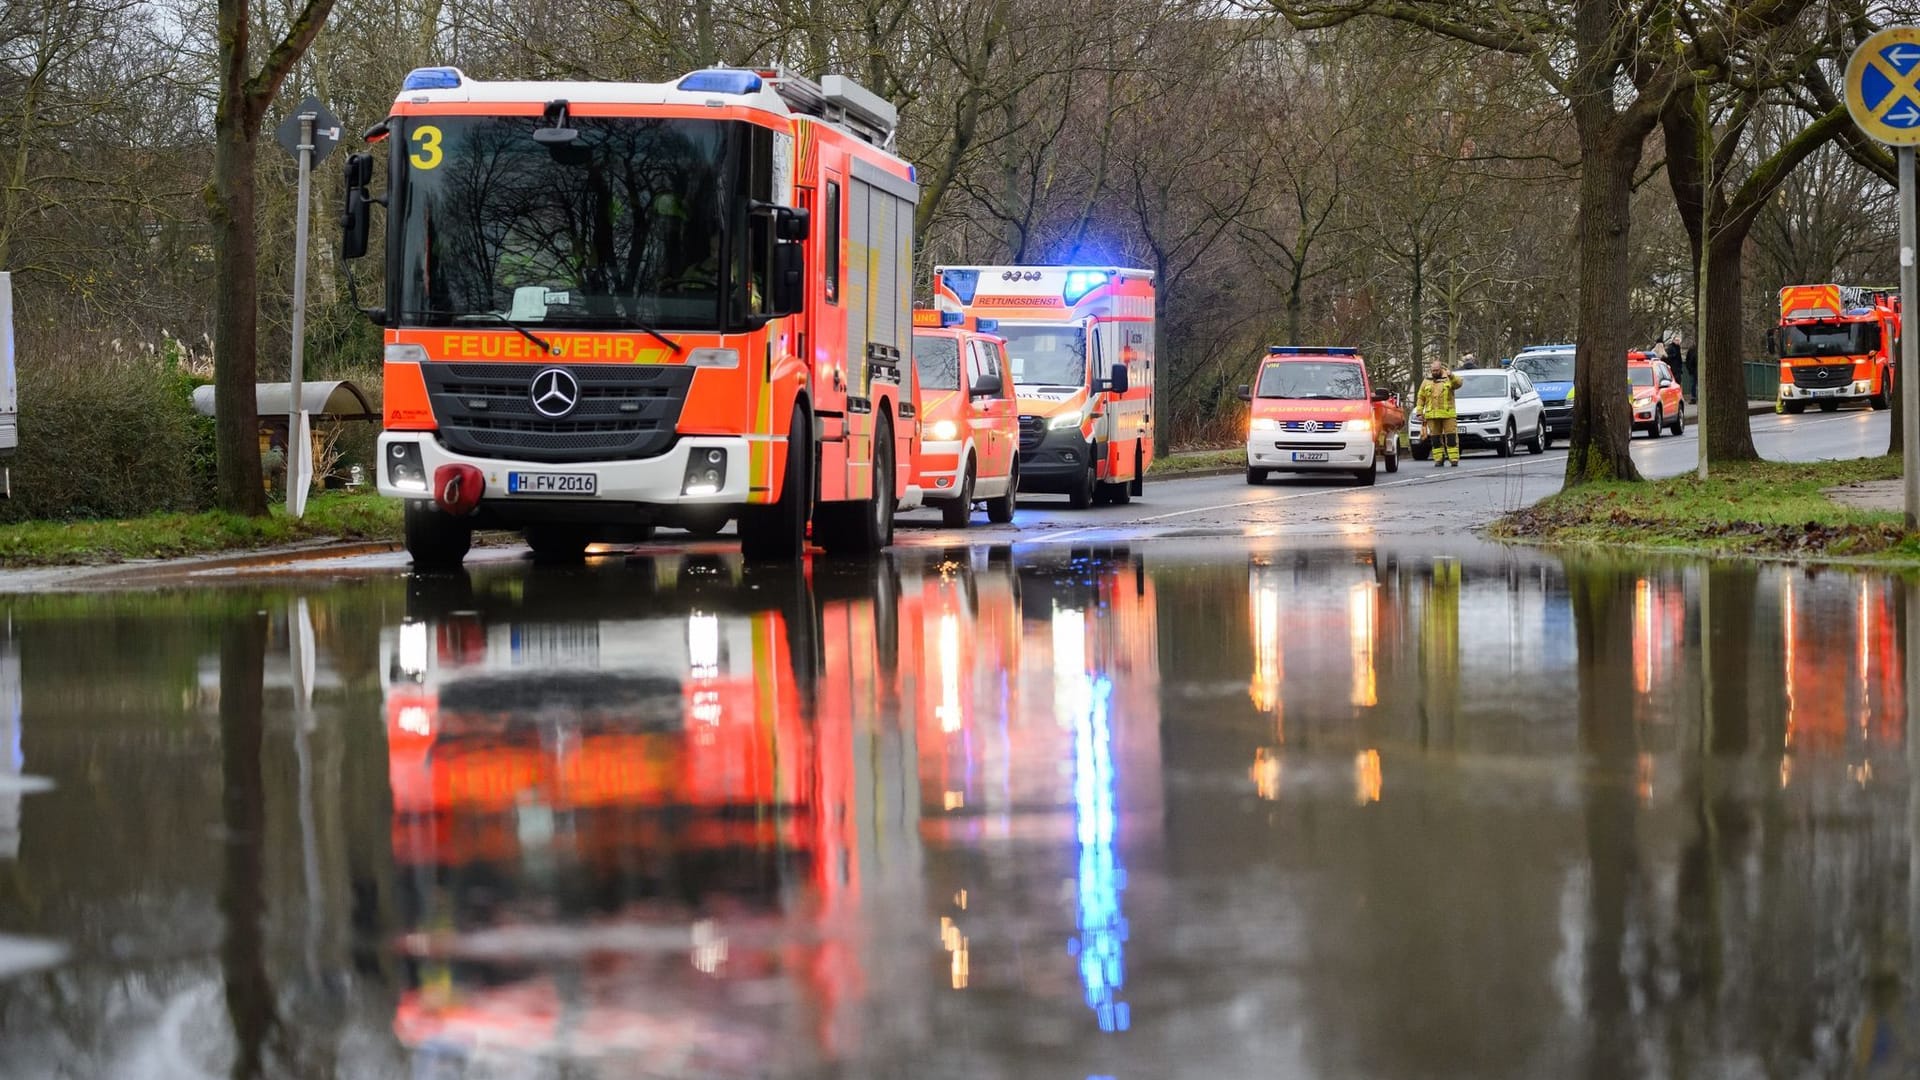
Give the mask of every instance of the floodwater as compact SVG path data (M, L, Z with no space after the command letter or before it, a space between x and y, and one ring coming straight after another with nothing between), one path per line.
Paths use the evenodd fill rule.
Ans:
M467 576L245 585L187 593L0 598L0 1070L6 1077L1684 1077L1913 1076L1920 1067L1913 952L1920 947L1920 797L1908 754L1907 587L1892 577L1692 563L1580 562L1469 544L1454 558L1395 547L906 551L878 568L817 564L807 577L743 571L732 556L611 557L571 571L502 564Z

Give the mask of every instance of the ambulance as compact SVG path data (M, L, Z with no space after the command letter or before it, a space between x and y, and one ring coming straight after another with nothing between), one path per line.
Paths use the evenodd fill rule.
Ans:
M1140 493L1155 453L1155 282L1151 271L1115 266L940 266L934 272L935 307L997 322L998 334L1006 340L1020 416L1019 491L1065 494L1074 508L1125 503Z
M939 508L947 528L966 528L976 502L985 501L990 522L1005 525L1013 520L1018 480L1020 435L1012 385L1008 382L1005 340L995 335L996 324L954 312L923 308L915 310L911 369L909 375L910 399L920 430L904 509L923 504Z
M520 530L537 557L576 558L593 542L646 538L657 524L708 529L720 518L735 520L748 559L793 562L809 538L831 551L870 553L889 545L913 450L912 424L902 419L902 368L909 348L916 172L895 153L895 108L843 76L811 81L776 70L705 69L668 83L481 82L452 67L413 70L373 139L390 142L384 195L370 193L374 159L357 153L348 160L343 255L365 255L372 203L385 203L385 305L368 312L385 330L384 412L378 490L405 501L405 542L417 565L458 565L478 528Z

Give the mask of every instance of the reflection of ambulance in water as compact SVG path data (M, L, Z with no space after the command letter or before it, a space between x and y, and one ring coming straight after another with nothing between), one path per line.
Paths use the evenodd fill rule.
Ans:
M1075 508L1101 503L1124 503L1137 494L1154 457L1155 289L1152 272L1120 267L998 266L936 267L933 290L937 307L997 321L999 335L1006 340L1020 412L1020 491L1066 494Z
M737 561L661 559L650 582L623 566L617 591L595 574L486 580L454 597L412 601L407 621L382 633L402 961L409 975L394 1016L396 1036L415 1056L472 1063L613 1060L639 1054L679 1075L739 1074L773 1054L833 1057L860 987L861 964L818 926L855 906L874 857L858 803L845 702L828 703L843 645L860 637L819 610L804 579L783 576L744 587ZM743 1013L723 1006L736 985L795 982L781 998L807 1007ZM806 940L820 961L801 963L764 942ZM811 1040L788 1040L796 1025L813 1029Z

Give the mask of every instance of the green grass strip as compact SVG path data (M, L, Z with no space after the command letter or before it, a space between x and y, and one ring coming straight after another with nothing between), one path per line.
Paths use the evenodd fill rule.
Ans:
M11 567L99 564L235 552L315 540L397 540L401 535L401 503L372 494L328 492L309 499L304 518L296 521L286 516L283 507L276 506L267 518L249 518L221 511L194 513L165 513L120 520L39 521L0 526L0 566Z
M1705 482L1692 475L1639 483L1593 482L1564 491L1500 519L1488 531L1496 537L1561 544L1663 549L1815 559L1864 559L1894 563L1920 560L1920 544L1905 535L1901 514L1846 508L1827 496L1825 489L1861 482L1899 479L1901 462L1895 456L1805 463L1760 462L1719 465Z

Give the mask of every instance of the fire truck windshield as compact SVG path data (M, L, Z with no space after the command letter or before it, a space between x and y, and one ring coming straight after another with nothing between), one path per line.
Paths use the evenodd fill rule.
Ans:
M579 134L572 142L550 148L532 137L544 120L530 116L432 116L410 119L398 151L405 155L394 203L397 252L393 263L401 320L411 326L510 320L536 326L600 329L647 327L699 330L721 326L724 275L737 276L745 254L729 258L730 220L745 213L730 172L730 124L707 120L577 117L570 122Z
M960 388L960 367L958 341L951 337L928 334L916 334L913 339L913 360L920 386L924 389L948 391Z
M1007 341L1006 349L1012 365L1016 385L1052 385L1078 388L1088 385L1085 334L1080 326L1023 326L1001 323L998 331Z
M1880 345L1878 325L1871 323L1808 323L1783 326L1780 340L1783 357L1798 357L1858 355L1876 351Z
M1363 400L1367 398L1366 382L1361 364L1341 361L1310 361L1288 360L1268 363L1261 374L1257 391L1257 397L1296 400Z

